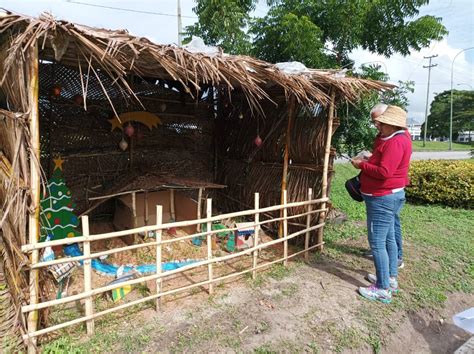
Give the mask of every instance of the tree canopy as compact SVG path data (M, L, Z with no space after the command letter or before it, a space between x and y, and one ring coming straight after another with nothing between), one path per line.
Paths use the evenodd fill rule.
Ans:
M407 55L413 50L418 50L429 45L431 41L441 39L447 32L440 19L430 15L418 16L420 7L429 3L429 0L344 0L266 0L270 8L265 17L252 19L251 12L256 8L257 0L197 0L197 6L193 9L199 18L197 23L186 28L187 40L192 34L202 37L206 43L221 46L225 52L233 54L252 54L257 57L271 62L297 60L309 67L325 67L346 66L350 64L349 55L352 50L359 47L388 57L395 53Z
M428 117L428 126L427 135L434 137L448 137L449 135L451 92L449 89L436 95L430 106L430 113ZM460 90L453 90L453 139L456 139L460 131L470 131L474 130L474 91Z

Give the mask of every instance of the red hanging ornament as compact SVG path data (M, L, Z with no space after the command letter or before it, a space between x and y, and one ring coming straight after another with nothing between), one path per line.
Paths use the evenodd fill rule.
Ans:
M51 92L52 96L57 97L59 97L61 93L62 87L60 85L56 85L52 88Z
M130 124L128 124L126 128L125 126L124 132L126 136L127 135L129 138L134 134L135 130L134 127Z
M78 94L73 97L74 103L78 105L82 105L83 101L84 100L82 95L81 95Z
M260 136L258 135L257 135L254 141L255 145L258 147L260 147L261 146L263 142Z

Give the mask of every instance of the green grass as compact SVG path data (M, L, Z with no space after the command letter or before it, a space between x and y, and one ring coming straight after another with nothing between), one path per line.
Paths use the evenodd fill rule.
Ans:
M474 227L474 210L456 209L442 206L412 205L408 203L404 208L401 215L405 245L404 249L406 268L401 272L400 276L403 292L394 302L394 306L408 309L425 308L438 308L442 306L451 292L474 293L474 242L472 234ZM366 237L365 214L364 204L353 201L348 195L344 187L345 180L355 175L357 171L349 164L336 164L335 169L335 176L332 183L330 196L334 206L346 214L349 220L341 225L330 225L325 229L326 253L331 257L343 259L350 262L356 262L363 250L347 244L349 240L362 240ZM366 241L361 244L366 245Z
M426 141L426 147L423 147L423 141L413 141L412 143L413 147L413 151L449 151L449 142ZM466 143L452 143L452 149L456 151L468 151L473 148L472 144Z

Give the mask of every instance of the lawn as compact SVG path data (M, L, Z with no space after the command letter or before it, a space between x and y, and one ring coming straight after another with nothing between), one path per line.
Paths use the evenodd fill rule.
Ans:
M413 141L413 151L449 151L449 142L427 141L425 147L423 147L423 141ZM452 143L452 149L456 151L468 151L473 148L472 144L466 143Z

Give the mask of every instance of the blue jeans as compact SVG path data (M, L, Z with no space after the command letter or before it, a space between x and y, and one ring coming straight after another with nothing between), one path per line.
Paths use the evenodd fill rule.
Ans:
M404 205L405 201L405 197L403 197L403 200L399 203L399 207L398 210L395 215L395 222L394 226L395 238L397 246L398 256L398 260L402 260L403 258L403 250L402 233L400 219L400 212Z
M403 190L395 193L379 197L363 195L364 200L366 205L367 219L368 237L373 256L377 279L377 287L383 289L389 289L389 277L396 277L398 274L398 249L395 234L395 229L396 219L400 212L405 200L405 192Z

